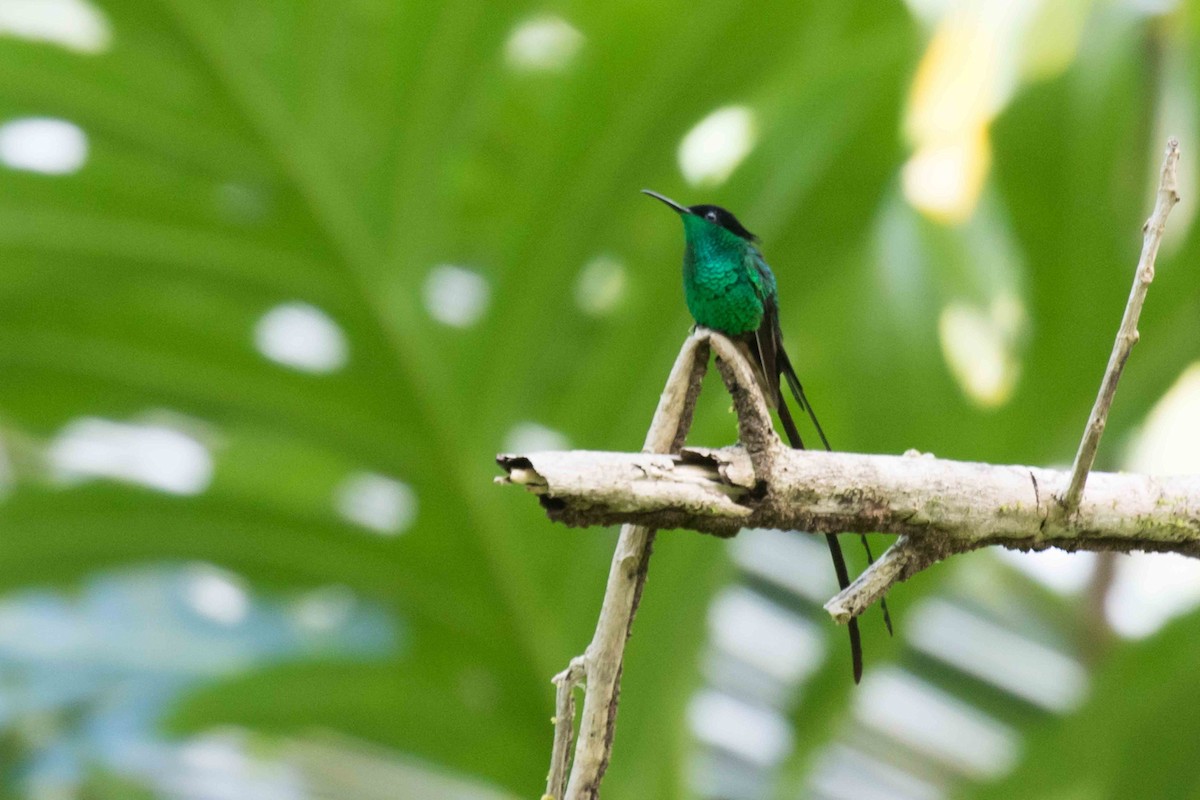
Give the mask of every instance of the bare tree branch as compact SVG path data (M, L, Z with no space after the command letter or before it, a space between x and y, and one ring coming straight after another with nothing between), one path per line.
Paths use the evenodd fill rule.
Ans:
M617 545L594 638L583 655L572 660L568 668L553 679L556 687L555 735L545 797L575 800L598 798L599 786L610 757L619 693L619 684L624 648L645 582L656 526L624 524ZM707 369L710 347L716 351L718 367L737 408L741 440L750 444L751 458L767 453L780 443L773 429L769 412L748 364L731 340L702 328L687 339L668 379L645 442L646 454L678 452L682 447L691 424L703 376ZM508 479L534 487L543 479L523 458L501 456L498 460L511 466ZM583 683L586 687L580 730L573 761L569 757L575 708L573 690ZM771 470L769 459L758 464L765 475Z
M1069 485L1060 502L1063 515L1070 516L1078 507L1089 472L1094 462L1112 402L1126 362L1139 337L1137 323L1150 285L1155 275L1155 261L1169 213L1178 201L1176 169L1180 153L1178 140L1171 138L1168 142L1161 170L1154 209L1143 227L1143 244L1132 288L1097 397L1091 413L1073 465Z
M938 558L988 545L1024 549L1196 551L1200 546L1200 475L1157 478L1133 474L1093 473L1088 496L1070 519L1057 521L1056 497L1069 481L1068 472L1023 466L1004 466L936 459L931 456L892 456L796 450L777 444L768 451L773 476L765 481L742 446L719 449L686 448L678 455L631 454L583 451L551 452L501 457L500 464L509 474L504 482L520 484L539 496L551 519L573 526L633 523L658 528L684 528L729 537L747 526L824 533L876 531L907 536L906 547L928 550ZM878 570L892 570L896 565L884 563Z
M567 670L556 677L556 731L546 795L573 800L592 800L598 796L599 785L609 762L619 694L619 681L625 645L645 581L654 535L652 527L623 525L611 565L606 590L593 639L582 656L573 659ZM671 372L645 441L645 451L661 453L680 448L690 426L696 401L709 356L708 332L701 330L688 338ZM586 684L579 735L568 779L566 771L574 710L573 689L582 682ZM525 472L527 478L536 480L532 472Z

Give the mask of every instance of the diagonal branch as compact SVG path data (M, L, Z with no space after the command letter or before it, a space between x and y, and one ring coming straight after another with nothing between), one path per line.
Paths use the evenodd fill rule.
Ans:
M881 599L894 584L903 581L934 563L946 554L938 555L934 548L916 546L908 536L901 536L887 551L845 589L825 604L824 608L839 624L846 624L851 619L860 615L875 602Z
M655 531L653 527L623 524L614 555L595 633L584 654L572 660L567 670L556 677L556 728L546 795L556 799L587 800L598 797L599 785L609 762L619 694L619 682L625 646L645 583ZM644 443L649 454L679 450L691 425L695 405L709 356L709 332L700 330L688 338L670 374ZM586 684L579 734L569 775L567 770L574 712L573 690L581 683ZM534 472L523 472L529 480L537 481Z
M583 655L572 660L567 669L555 676L556 694L555 734L546 794L550 799L595 800L611 754L624 649L643 590L657 526L631 522L622 525L593 639ZM767 406L748 362L728 338L699 327L686 341L668 379L639 458L654 460L681 451L690 425L711 350L715 351L719 370L737 408L741 440L749 445L748 469L770 474L774 451L782 448L773 428ZM498 460L509 473L503 481L545 488L544 479L526 457L501 455ZM574 688L587 685L573 761L569 756L575 709ZM554 497L546 496L548 507L557 504Z
M1143 245L1132 288L1102 382L1075 459L1069 484L1060 501L1063 516L1069 516L1077 509L1105 427L1108 414L1126 362L1139 337L1137 327L1139 316L1155 272L1155 261L1169 213L1178 201L1176 170L1180 153L1178 140L1171 138L1168 142L1161 170L1154 209L1143 227Z

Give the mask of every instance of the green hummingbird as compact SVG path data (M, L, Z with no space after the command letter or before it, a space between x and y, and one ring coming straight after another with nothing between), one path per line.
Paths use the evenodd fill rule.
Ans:
M804 445L781 391L781 375L801 410L806 412L826 450L832 450L785 350L779 319L778 291L775 277L756 245L758 240L729 210L713 205L686 206L648 189L642 192L660 201L678 213L683 223L686 243L683 262L684 291L688 309L697 324L724 334L734 341L754 365L765 399L777 413L793 448L804 449ZM829 533L826 537L840 588L849 586L849 575L837 536ZM863 667L860 631L856 619L850 619L849 628L854 681L860 681ZM881 603L886 627L891 634L891 622L885 603ZM864 535L862 539L869 561L873 560Z

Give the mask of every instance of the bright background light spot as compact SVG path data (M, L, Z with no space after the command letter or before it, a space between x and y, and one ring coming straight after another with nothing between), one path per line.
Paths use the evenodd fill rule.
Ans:
M987 27L981 13L961 8L948 11L941 21L918 65L911 89L905 123L906 131L914 143L947 142L958 140L983 128L1006 98L1000 83L999 62L1005 53L995 31Z
M1067 655L1004 627L984 617L940 599L925 599L907 615L906 629L909 640L915 648L990 683L1011 694L1051 711L1062 713L1076 707L1082 699L1087 686L1087 674L1081 664Z
M547 451L566 450L570 449L569 441L564 434L534 422L525 421L515 424L507 435L504 442L503 451L513 453L525 453Z
M509 36L505 48L506 57L510 65L518 69L530 71L557 71L566 68L584 43L584 36L572 25L560 17L547 16L528 20L518 25Z
M977 779L998 776L1012 767L1017 755L1018 739L1012 729L984 713L911 674L894 667L881 667L867 674L853 699L855 714L860 722L915 750Z
M357 602L353 591L346 586L334 585L315 589L307 593L296 602L293 611L295 618L299 625L311 631L322 632L335 630L349 619Z
M330 373L343 367L348 357L348 345L343 331L325 312L313 306L298 302L290 302L274 307L261 317L254 329L255 344L260 353L270 360L301 371L315 373Z
M107 50L111 42L111 30L106 18L96 7L84 0L0 0L0 34L37 41L57 44L80 53L95 54Z
M945 225L970 219L976 208L990 167L989 125L1015 92L1028 59L1037 60L1043 72L1073 56L1073 45L1057 49L1040 47L1035 54L1027 45L1042 0L1011 0L1007 2L939 2L935 0L910 0L910 8L935 28L913 78L905 116L905 132L915 151L901 173L904 195L913 207ZM1069 20L1056 20L1063 29L1054 31L1060 40L1070 36Z
M1035 9L1022 30L1019 51L1022 57L1021 78L1028 82L1048 79L1060 74L1072 64L1078 56L1083 32L1093 11L1088 3L1074 2L1056 2L1052 0L1037 0Z
M729 106L716 110L696 124L684 137L678 151L679 166L685 179L692 185L716 185L725 181L753 148L757 139L756 123L752 110L743 106Z
M987 314L975 307L961 302L952 302L944 308L939 318L939 334L943 355L951 372L969 399L984 408L998 407L1010 399L1020 369L1012 348L1013 334L1002 317L1011 312L1004 304L993 306L1002 313Z
M725 693L712 690L704 690L695 695L689 705L687 715L690 726L697 739L709 745L735 754L753 764L763 767L769 767L779 763L790 752L792 745L792 731L786 720L775 710L752 705Z
M815 536L765 529L745 529L729 543L731 555L740 568L750 574L818 604L822 604L838 591L835 575L828 567L828 547Z
M189 606L199 615L219 624L233 626L245 620L250 608L250 598L241 581L234 575L211 565L199 564L190 568L184 586L185 599Z
M310 796L300 766L271 753L267 753L246 735L233 729L210 732L183 745L171 770L160 778L161 796L165 797L219 800L232 800L236 798L254 798L258 800L305 800Z
M1107 619L1115 631L1126 637L1139 638L1151 635L1172 618L1187 612L1200 605L1200 561L1183 555L1166 553L1159 554L1135 553L1121 556L1117 560L1115 578L1106 598L1105 609Z
M984 184L990 163L991 154L986 132L982 127L970 134L959 138L922 145L902 167L902 186L906 198L912 206L928 216L947 225L964 221L973 213Z
M1179 4L1179 0L1124 0L1124 5L1138 13L1150 16L1164 15L1174 10Z
M1026 552L997 547L995 551L1000 559L1036 580L1043 585L1061 594L1071 594L1084 590L1093 573L1096 557L1094 553L1080 551L1071 553L1056 549Z
M373 473L358 473L350 476L335 490L335 505L340 515L348 521L382 534L393 535L398 534L410 527L416 517L418 505L417 495L410 486L392 478Z
M744 587L725 589L710 605L708 618L710 638L714 645L737 656L771 678L784 683L794 683L812 673L823 662L825 650L822 633L810 622Z
M622 262L610 256L601 255L591 260L583 267L576 281L575 290L576 303L582 311L590 316L597 317L603 316L615 310L625 295L627 284L626 270Z
M203 492L211 481L214 465L208 448L198 440L179 430L160 424L121 423L99 418L81 418L67 424L52 441L48 450L48 460L57 479L68 484L99 477L126 481L173 494L194 495Z
M431 270L425 282L423 295L426 309L435 320L453 327L466 328L478 322L486 311L490 297L490 285L479 273L459 266L449 265L438 265Z
M935 24L953 4L956 0L905 0L906 5L911 13L929 25Z
M834 744L827 748L816 763L809 784L813 792L808 796L831 800L946 800L946 792L937 784L935 776L904 769L911 766L898 759L890 761L888 753L870 754L843 744Z
M0 126L0 162L13 169L53 175L71 174L79 170L86 161L88 153L88 139L83 130L73 123L64 120L49 118L25 118L9 121Z
M1200 473L1200 362L1195 362L1187 368L1150 412L1139 433L1134 436L1126 460L1126 468L1134 472L1163 475Z

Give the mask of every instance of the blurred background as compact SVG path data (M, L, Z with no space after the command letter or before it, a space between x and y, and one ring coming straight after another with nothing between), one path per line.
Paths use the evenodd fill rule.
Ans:
M553 527L524 492L492 486L496 452L564 448L637 450L689 321L680 290L681 226L640 188L729 207L756 233L779 279L787 344L836 448L1061 467L1070 461L1095 394L1130 284L1166 136L1182 139L1181 188L1140 330L1099 456L1103 469L1200 472L1200 239L1196 234L1200 4L1162 0L563 2L223 0L0 0L0 794L2 798L400 798L494 800L540 795L550 752L553 675L590 640L616 532ZM935 567L892 592L897 637L888 640L876 610L866 620L867 676L853 688L844 634L818 608L836 589L822 542L801 534L749 530L730 543L682 531L661 533L628 655L607 798L1080 798L1198 796L1200 567L1184 558L978 552ZM736 435L727 395L709 380L691 441L726 445Z

